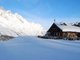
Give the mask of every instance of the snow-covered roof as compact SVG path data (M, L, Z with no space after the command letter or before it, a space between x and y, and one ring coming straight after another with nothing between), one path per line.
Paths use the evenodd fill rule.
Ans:
M80 27L75 26L71 25L65 25L55 24L64 32L80 32Z

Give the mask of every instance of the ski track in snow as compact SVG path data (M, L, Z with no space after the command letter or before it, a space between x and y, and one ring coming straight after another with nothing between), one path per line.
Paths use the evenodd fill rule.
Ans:
M1 41L0 44L0 60L80 60L80 44L78 43L77 45L77 42L80 42L80 41L68 41L60 40L46 39L42 39L35 37L25 36L23 37L18 37L14 39L7 41L3 41L5 42Z

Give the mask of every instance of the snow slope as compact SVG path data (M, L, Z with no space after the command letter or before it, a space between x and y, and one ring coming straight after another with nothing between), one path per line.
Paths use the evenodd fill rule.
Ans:
M14 32L7 28L0 26L0 36L2 35L7 36L5 35L10 36L17 37L18 35ZM0 38L1 38L2 37L0 37Z
M80 60L80 41L72 41L58 40L50 40L40 39L36 37L25 36L23 37L18 37L12 40L4 41L5 42L1 41L0 42L0 60Z
M0 8L0 26L3 27L10 29L12 31L18 35L38 35L42 34L43 28L40 24L38 24L31 22L27 21L27 20L17 13L13 13L9 10L6 10L2 8Z

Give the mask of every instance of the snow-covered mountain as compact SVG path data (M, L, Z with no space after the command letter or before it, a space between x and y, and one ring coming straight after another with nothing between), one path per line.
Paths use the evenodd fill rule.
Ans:
M43 30L43 27L39 24L38 24L31 22L27 21L27 20L17 13L13 13L9 10L6 10L2 8L0 8L0 26L1 28L0 29L4 29L2 30L0 30L0 32L3 32L5 36L5 32L7 32L7 36L8 35L14 36L21 35L41 35ZM8 30L9 31L7 31L7 30ZM15 34L16 34L17 35L15 35Z

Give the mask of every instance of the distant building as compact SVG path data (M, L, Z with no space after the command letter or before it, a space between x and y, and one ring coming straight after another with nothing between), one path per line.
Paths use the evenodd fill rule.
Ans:
M72 39L70 40L80 39L80 27L70 25L64 24L66 23L60 24L53 23L52 25L47 32L45 36L48 38L54 38L58 39L56 38L61 39Z

